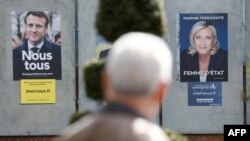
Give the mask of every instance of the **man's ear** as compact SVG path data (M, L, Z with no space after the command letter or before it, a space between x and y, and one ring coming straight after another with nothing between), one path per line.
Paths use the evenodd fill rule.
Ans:
M159 103L163 103L165 96L169 88L169 85L162 83L161 82L158 88L157 88L155 96L155 100Z
M102 72L101 83L101 87L105 98L107 96L107 92L109 85L109 79L108 81L109 78L107 73L104 69Z

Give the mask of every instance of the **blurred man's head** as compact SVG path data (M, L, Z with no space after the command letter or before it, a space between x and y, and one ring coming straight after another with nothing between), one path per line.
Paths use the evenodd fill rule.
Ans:
M151 34L138 32L132 32L122 36L114 42L113 46L107 60L106 69L106 90L106 97L108 101L121 102L124 104L148 104L150 111L150 106L154 106L152 110L156 108L155 106L159 104L163 99L165 93L172 80L172 55L167 44L159 37Z

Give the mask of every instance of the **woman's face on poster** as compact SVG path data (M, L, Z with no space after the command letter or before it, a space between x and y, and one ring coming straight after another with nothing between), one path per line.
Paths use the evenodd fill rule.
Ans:
M204 28L200 30L196 33L195 33L193 38L194 42L195 49L199 55L209 55L212 48L214 44L214 37L212 31L207 27L208 28Z

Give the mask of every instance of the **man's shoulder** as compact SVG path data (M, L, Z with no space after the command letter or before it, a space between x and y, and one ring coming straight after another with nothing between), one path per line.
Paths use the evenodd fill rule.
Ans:
M44 41L44 46L45 46L50 49L55 50L60 50L61 48L61 46L50 41L46 39Z
M13 49L13 53L18 53L25 49L25 45L27 44L24 43L19 46Z
M66 127L61 134L61 138L58 140L69 140L73 137L82 132L84 132L84 130L90 126L95 120L95 116L91 115L87 115L77 121Z
M120 114L111 114L107 115L104 115L103 118L100 119L101 123L105 123L106 127L107 127L107 131L110 130L114 135L115 136L119 136L121 132L124 136L128 137L129 140L133 141L138 139L139 140L144 139L142 140L149 141L156 141L154 140L161 141L169 141L169 139L162 129L161 130L160 126L153 122L141 117L132 116L128 115Z
M128 140L133 141L143 140L146 141L169 141L168 138L161 129L158 125L143 118L121 114L99 114L95 115L88 115L66 128L63 133L61 139L66 141L69 140L73 140L75 141L87 139L91 138L91 139L107 141L110 140L118 139L122 141Z
M161 141L170 141L170 140L166 134L166 132L165 134L162 128L161 130L161 127L155 123L152 122L142 118L138 118L136 119L135 120L133 126L136 130L140 131L143 135L143 136L147 137L148 141L156 141L154 140Z
M21 48L20 46L18 47L17 47L13 49L13 53L19 52Z

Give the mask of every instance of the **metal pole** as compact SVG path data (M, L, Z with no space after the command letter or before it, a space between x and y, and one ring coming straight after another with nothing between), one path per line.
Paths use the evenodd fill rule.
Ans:
M75 104L76 112L80 111L79 110L79 69L78 54L79 56L78 51L79 48L78 43L78 31L79 33L78 26L78 0L75 0Z
M163 110L162 112L163 108L162 105L163 107L163 103L160 103L159 112L159 124L162 128L163 126L163 118L162 120L163 116L163 112L162 114Z
M246 30L246 0L243 0L242 7L243 20L242 27L242 33L243 39L242 43L243 49L243 122L245 126L247 123L247 99L246 101L247 93L247 75L246 71L247 67L247 62L246 64L247 60L246 41L246 34L247 36L246 32L247 28Z

